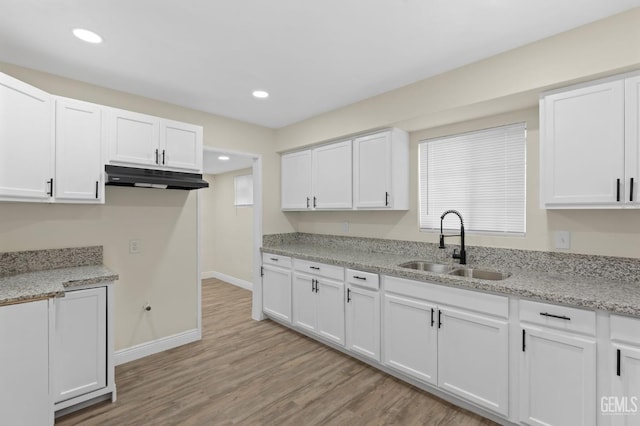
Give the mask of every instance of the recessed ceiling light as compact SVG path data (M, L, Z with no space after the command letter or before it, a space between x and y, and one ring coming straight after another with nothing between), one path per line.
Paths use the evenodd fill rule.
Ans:
M225 155L220 155L222 156L218 156L218 159L222 161L227 161L231 158L230 157Z
M269 93L265 91L260 90L256 90L252 93L255 98L259 98L263 99L268 97L269 95Z
M103 40L101 36L91 31L85 29L77 28L73 30L74 36L86 42L96 44L101 43Z

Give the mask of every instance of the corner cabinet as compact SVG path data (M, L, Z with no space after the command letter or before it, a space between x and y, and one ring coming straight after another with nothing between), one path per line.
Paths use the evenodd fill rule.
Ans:
M409 210L409 139L407 133L398 128L370 135L357 138L353 141L354 208L359 209L374 209Z
M162 119L157 117L119 109L109 108L107 126L108 142L108 160L110 164L130 166L144 166L154 169L181 170L202 173L203 130L201 126Z
M0 306L0 410L3 425L54 425L49 392L49 300L42 300L5 306Z
M50 201L54 174L53 100L50 94L7 75L0 73L0 200L11 201Z
M541 138L540 149L541 164L540 168L541 184L540 204L542 208L607 208L638 207L638 180L640 176L640 137L638 130L640 119L640 75L627 75L605 79L544 94L540 100Z
M56 116L55 121L55 162L56 166L54 192L55 202L78 203L104 203L104 186L102 154L103 144L103 106L65 98L57 97L55 101Z
M409 142L407 133L397 128L357 137L353 140L346 140L328 143L305 150L281 154L281 210L305 211L311 210L408 210L409 170Z

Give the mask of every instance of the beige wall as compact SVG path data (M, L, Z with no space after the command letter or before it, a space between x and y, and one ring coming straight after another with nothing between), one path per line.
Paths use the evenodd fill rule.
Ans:
M121 275L115 289L115 345L117 350L196 328L197 323L196 222L197 201L195 192L149 190L107 187L106 205L98 206L25 203L0 203L0 251L9 251L94 245L103 245L106 265ZM209 146L253 153L262 155L264 185L272 190L279 187L279 158L273 148L275 132L270 129L68 79L0 62L0 71L54 94L202 125L204 129L204 143ZM265 232L288 232L293 229L279 209L279 198L269 197L264 201ZM128 254L129 239L140 239L142 254ZM144 314L141 307L147 300L152 304L152 312Z
M206 180L210 183L210 188L200 192L202 223L202 273L217 272L247 281L252 282L253 242L253 206L234 207L234 199L235 193L234 178L238 176L252 174L252 169L245 169L237 171L215 175L205 175Z
M572 231L572 252L640 258L640 211L580 210L549 211L538 209L539 176L538 163L539 136L537 103L539 94L544 90L640 67L640 8L461 68L301 122L277 131L277 149L282 151L375 128L395 126L411 131L410 210L406 212L302 212L285 214L298 231L328 234L342 234L342 222L349 222L349 235L437 242L436 234L418 231L417 206L417 142L422 139L520 121L527 121L527 235L523 237L509 237L469 235L468 244L539 250L553 250L552 236L555 229Z

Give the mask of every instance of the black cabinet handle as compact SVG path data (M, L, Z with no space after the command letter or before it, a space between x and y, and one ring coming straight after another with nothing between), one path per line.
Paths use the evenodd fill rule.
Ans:
M317 293L319 293L319 280L316 279L315 282L316 280L316 284L315 291Z
M95 198L98 199L99 197L99 192L98 194L99 188L99 181L96 181L95 184Z
M319 270L320 270L320 268L315 266L309 266L310 269Z
M315 279L312 279L311 283L312 285L312 292L315 292Z
M263 277L264 275L264 268L262 265L260 268L260 276Z
M277 258L272 258L274 257L271 258L269 259L276 262L280 260Z
M522 352L525 352L526 345L525 344L525 336L526 332L524 328L522 331Z
M316 198L314 195L313 200L313 208L316 208Z
M633 193L634 181L634 177L630 178L630 194L629 201L632 202L633 200Z
M157 148L155 151L155 163L158 164L159 164L159 151Z
M163 148L162 155L162 163L164 166L165 162L165 151Z
M350 295L351 289L347 289L347 303L350 303L351 300Z
M387 192L385 192L385 206L389 206L389 193Z
M617 376L621 376L621 350L619 349L617 349L617 353L616 358L617 358L616 367L616 374Z
M353 278L355 279L362 280L366 281L368 279L365 277L355 276L354 274Z
M306 197L306 208L309 208L310 206L310 198L308 197Z
M617 202L620 202L620 180L618 177L617 181L616 196Z
M46 182L50 185L50 190L46 194L52 197L53 197L54 185L54 179L52 178Z
M441 328L442 324L441 317L441 310L438 310L438 328Z
M431 327L435 326L434 325L434 308L431 308Z
M570 320L570 317L558 315L550 314L545 312L541 312L540 315L543 316L560 319L565 320Z

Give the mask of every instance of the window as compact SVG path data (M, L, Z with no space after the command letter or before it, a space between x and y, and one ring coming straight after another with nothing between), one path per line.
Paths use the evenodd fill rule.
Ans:
M249 206L253 205L253 180L252 175L243 175L241 176L236 176L234 179L235 193L235 197L234 206Z
M450 209L458 210L464 218L465 230L469 231L511 234L524 234L526 230L526 123L518 123L505 126L423 141L419 145L419 220L421 229L440 229L440 217L443 212ZM444 228L455 230L459 229L459 219L453 215L448 215L444 222Z

